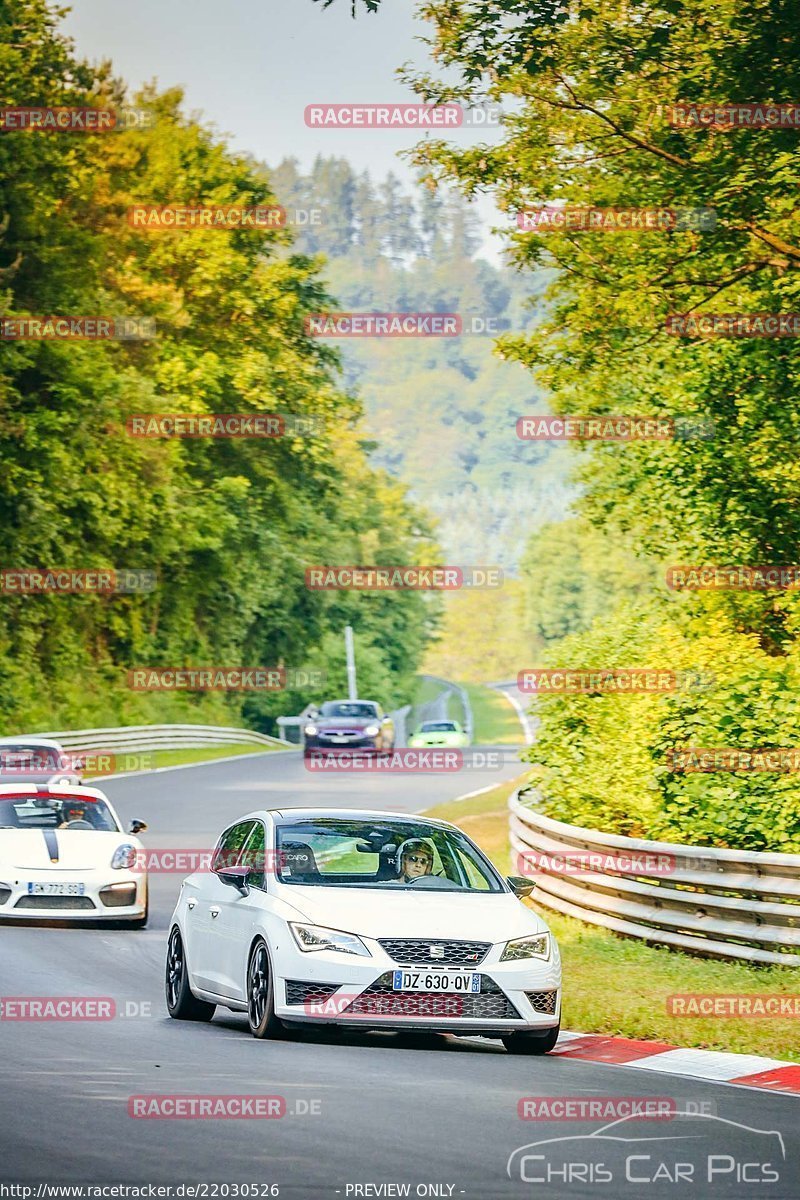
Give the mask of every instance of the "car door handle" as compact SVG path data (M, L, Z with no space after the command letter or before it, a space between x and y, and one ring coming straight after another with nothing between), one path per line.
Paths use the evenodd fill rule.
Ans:
M196 905L196 899L189 899L187 902L187 908L192 911Z
M215 919L220 913L220 907L210 907L210 916Z

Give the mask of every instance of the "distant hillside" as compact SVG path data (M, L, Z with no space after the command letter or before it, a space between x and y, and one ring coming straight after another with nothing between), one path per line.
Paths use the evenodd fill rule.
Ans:
M498 562L506 569L516 569L531 530L563 516L574 490L566 481L569 457L563 446L519 442L514 431L518 415L547 409L528 372L495 356L491 335L455 338L402 339L370 338L340 342L347 385L359 389L376 443L372 460L403 480L439 521L439 538L450 562ZM325 255L328 261L323 273L343 310L455 312L494 323L494 329L520 330L535 321L535 310L524 308L524 298L538 291L536 277L498 268L475 255L479 244L474 211L460 196L442 196L422 187L410 196L392 175L377 183L367 174L357 175L345 159L318 158L309 176L298 173L296 160L286 160L268 173L280 202L289 210L320 211L320 225L297 228L294 252Z

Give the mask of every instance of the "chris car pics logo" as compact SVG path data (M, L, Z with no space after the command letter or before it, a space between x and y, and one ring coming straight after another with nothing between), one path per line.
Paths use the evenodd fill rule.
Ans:
M557 1186L560 1195L574 1187L576 1195L586 1195L586 1186L611 1185L604 1195L642 1200L642 1189L661 1184L656 1195L693 1195L749 1198L756 1194L769 1194L748 1190L779 1182L786 1177L786 1150L782 1134L774 1129L759 1129L706 1113L676 1112L663 1127L634 1114L612 1122L586 1134L540 1139L518 1148L508 1157L507 1173L510 1178L528 1185Z

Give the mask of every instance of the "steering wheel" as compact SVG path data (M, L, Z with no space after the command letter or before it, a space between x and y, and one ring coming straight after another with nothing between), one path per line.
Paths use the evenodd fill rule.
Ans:
M95 827L89 822L82 819L79 819L68 822L63 828L83 829L87 829L91 830Z

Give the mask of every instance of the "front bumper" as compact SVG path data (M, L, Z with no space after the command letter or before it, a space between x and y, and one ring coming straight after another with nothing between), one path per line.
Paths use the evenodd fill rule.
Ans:
M134 920L144 917L147 907L147 877L139 873L107 868L87 871L16 868L10 869L0 867L0 920L26 921L59 920L63 921ZM31 895L27 884L62 884L83 886L83 895L60 896Z
M372 1029L424 1029L450 1033L495 1036L511 1032L545 1030L559 1024L561 1001L561 969L557 946L550 960L499 961L503 946L494 944L483 962L471 969L481 974L481 993L395 992L392 987L392 972L403 967L374 942L365 940L373 957L357 958L329 951L281 953L276 983L275 1014L289 1022L348 1025ZM446 969L442 963L424 968L437 973ZM418 963L408 965L408 969L421 970ZM468 969L452 967L454 974Z
M355 749L378 751L383 748L380 737L361 737L349 738L345 741L335 741L329 738L317 736L315 737L306 737L304 748L306 753L325 751L329 752L348 751Z

